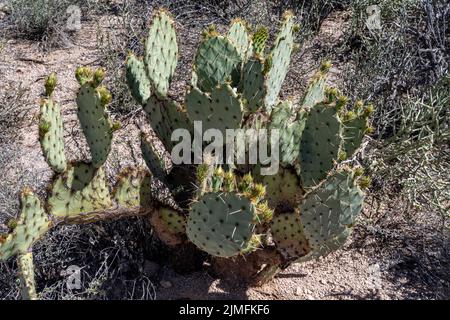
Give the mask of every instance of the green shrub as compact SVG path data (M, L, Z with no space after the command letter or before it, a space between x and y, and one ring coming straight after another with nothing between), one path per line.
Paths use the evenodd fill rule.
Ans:
M70 5L77 5L82 11L81 18L94 9L99 9L101 5L101 1L79 0L8 0L7 6L9 13L8 19L9 25L8 29L12 36L41 41L47 43L51 46L56 46L61 45L61 41L68 35L68 31L66 27L68 19L70 18L71 13L67 11Z

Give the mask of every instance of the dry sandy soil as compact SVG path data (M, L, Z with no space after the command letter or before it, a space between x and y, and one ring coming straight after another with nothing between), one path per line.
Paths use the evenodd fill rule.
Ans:
M449 282L448 271L448 237L435 237L435 231L429 231L429 222L417 221L415 226L410 228L403 222L392 221L383 226L372 226L371 214L374 203L368 203L367 208L351 239L342 250L313 262L292 265L268 284L259 288L247 288L234 284L227 284L213 278L205 271L184 275L177 274L170 266L143 259L141 264L143 273L148 278L145 298L170 299L384 299L449 298ZM43 53L37 43L14 39L7 39L0 55L0 90L5 90L6 83L27 88L27 97L30 110L13 143L1 143L0 154L9 155L8 163L0 168L0 176L6 180L1 187L10 190L10 205L0 208L0 228L9 217L14 216L17 203L13 193L28 183L39 190L50 179L50 172L42 156L37 138L36 114L45 76L52 72L58 73L60 83L55 97L62 104L64 117L69 121L65 125L67 150L71 159L87 157L83 143L77 144L73 138L78 136L78 126L74 113L74 97L78 86L73 75L77 65L96 66L100 64L95 39L96 26L84 23L83 31L76 35L72 46ZM336 44L341 36L340 30L345 24L345 14L327 19L323 24L320 36L305 44L302 50L293 57L293 65L305 65L293 69L287 81L290 85L288 95L301 91L308 76L318 64L313 55L317 47ZM137 136L136 123L141 121L138 115L125 123L125 128L116 139L116 143L108 164L108 171L112 179L118 168L138 162L142 164L135 143ZM189 69L198 34L181 28L180 32L182 60L179 73ZM48 236L36 251L46 251L46 244L53 248L61 241L81 232L89 233L96 229L101 235L104 224L80 230L67 227L55 237ZM58 273L43 262L38 262L38 283L45 297L54 297L46 283L45 278L53 278L48 272ZM182 79L175 79L174 91L182 92L185 85ZM13 289L0 292L4 298L14 298L18 296ZM339 83L339 65L333 70L332 83ZM12 263L3 266L2 272L13 272ZM395 209L387 207L383 210L396 215ZM133 228L142 228L139 221ZM115 236L108 228L110 238ZM131 154L137 154L135 160Z

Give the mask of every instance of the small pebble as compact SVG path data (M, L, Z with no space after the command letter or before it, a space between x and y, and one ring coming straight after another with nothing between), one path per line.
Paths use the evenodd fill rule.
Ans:
M169 281L160 281L160 284L162 287L167 289L172 287L172 283Z

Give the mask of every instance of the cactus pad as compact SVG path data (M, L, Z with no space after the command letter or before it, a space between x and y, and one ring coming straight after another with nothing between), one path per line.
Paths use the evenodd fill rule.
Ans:
M356 110L348 113L343 117L343 148L348 158L352 157L352 156L361 145L367 131L369 127L368 116L369 114L365 113L361 110ZM352 117L347 116L351 114L355 115Z
M126 77L129 88L133 97L139 104L144 105L150 96L151 94L151 84L149 79L146 73L146 69L144 62L135 57L133 54L128 56L126 63Z
M231 79L238 71L242 60L238 51L234 45L226 38L222 36L212 36L203 41L199 47L195 59L195 69L197 77L197 85L199 89L205 92L212 92L217 85L223 84Z
M186 218L175 210L168 208L162 207L157 210L152 214L150 218L150 222L159 239L165 243L170 246L175 246L180 244L184 241L185 237L186 229Z
M303 101L302 105L303 109L308 107L311 108L317 104L323 102L325 98L326 78L326 73L322 72L323 71L318 71L310 83Z
M169 13L163 10L159 10L153 17L152 24L149 30L145 45L144 61L147 69L147 74L157 95L160 97L165 97L168 91L171 79L175 71L178 60L178 48L175 30L174 23Z
M305 128L303 131L300 149L300 158L301 178L303 187L309 188L317 184L326 178L338 157L341 141L341 124L334 104L318 104L312 108L308 116Z
M263 61L258 58L253 58L246 62L243 68L242 76L242 80L240 84L240 91L247 102L246 107L247 111L254 112L258 110L263 105L263 101L265 94L265 88L264 84L265 78L263 73L264 65Z
M48 201L49 212L55 217L68 218L87 213L93 212L110 208L112 204L104 172L102 168L96 169L92 165L81 162L79 163L71 164L65 172L57 176L51 187L51 195Z
M278 250L288 259L297 258L304 256L310 252L308 242L304 234L298 213L293 212L291 213L285 213L277 215L273 220L271 224L271 231L273 238Z
M303 194L302 190L300 186L300 182L296 174L291 172L287 169L280 168L277 174L273 175L261 176L260 180L266 187L266 197L272 207L276 207L281 204L283 205L290 204L293 208L299 201L299 197Z
M246 198L233 193L207 193L201 197L198 201L192 205L189 215L187 229L187 233L189 238L196 246L214 256L223 257L229 257L237 255L247 248L252 237L255 226L255 209L250 200Z
M27 253L35 241L36 241L47 232L51 225L46 213L42 207L40 200L29 190L24 190L21 195L21 213L17 222L17 225L11 233L4 240L0 240L0 260L7 260L9 257L18 253Z
M34 275L34 269L33 256L32 252L28 252L19 255L17 259L17 263L19 271L19 275L21 291L21 295L23 299L28 300L36 300L37 298Z
M305 262L321 257L321 256L325 256L332 252L337 250L343 246L351 233L351 229L347 229L337 236L332 238L324 243L318 248L315 249L304 256L299 258L295 261L296 263Z
M186 101L189 117L191 121L202 121L203 131L210 129L218 129L225 135L226 129L235 129L240 128L243 117L243 107L241 102L229 84L225 84L221 86L213 89L211 95L203 93L195 87L191 89L187 96Z
M338 239L342 238L348 228L351 228L362 208L364 197L362 192L356 184L352 172L342 171L330 176L325 183L307 195L300 207L300 216L306 238L308 239L310 245L313 250L326 250L322 248L331 246Z
M248 33L246 24L243 20L239 19L235 19L232 24L227 34L227 38L231 41L239 53L242 61L246 61L252 54L252 44L251 39Z
M144 208L149 206L152 201L152 195L151 176L147 171L129 168L122 171L119 175L118 181L114 191L114 198L117 204L121 206L131 208L140 206Z
M111 148L111 144L113 127L105 108L105 99L109 93L95 87L89 82L81 86L80 90L77 95L78 115L84 134L86 137L92 156L92 163L95 168L99 168L106 160Z
M297 115L297 119L290 121L293 113L293 107L291 101L283 101L272 111L270 128L280 130L279 135L280 133L280 159L282 164L287 165L293 165L298 158L300 151L302 134L306 124L306 113L304 110L300 110Z
M150 139L145 135L141 133L141 151L144 159L151 173L156 177L162 181L166 180L167 172L166 167L164 161L152 142L148 140Z
M185 112L179 108L175 102L165 98L161 99L152 94L148 100L144 109L151 123L152 128L163 143L166 149L170 152L174 144L171 140L171 137L174 130L181 128L189 130L191 129L189 121Z
M64 151L64 138L63 123L61 117L60 107L50 98L42 102L40 109L39 137L42 150L46 160L50 167L56 172L62 172L66 169L67 163Z
M269 112L277 101L280 89L285 79L289 66L291 58L291 54L294 46L294 16L290 13L285 14L283 23L272 50L270 54L271 66L266 77L266 86L267 94L265 98L265 107Z

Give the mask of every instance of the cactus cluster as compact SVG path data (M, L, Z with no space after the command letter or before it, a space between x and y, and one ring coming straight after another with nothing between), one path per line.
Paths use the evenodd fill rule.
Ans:
M225 262L237 271L247 260L253 263L242 270L254 269L247 280L267 279L291 263L303 261L327 254L341 246L348 237L358 215L362 209L367 178L363 176L361 167L352 168L346 159L353 156L370 130L368 118L374 107L358 102L350 108L347 98L326 85L326 76L332 64L324 62L311 80L304 98L298 103L280 99L280 91L287 73L299 28L292 13L288 12L283 15L279 33L269 49L267 28L260 27L254 33L250 25L239 19L234 20L226 34L220 35L213 26L206 29L194 60L192 78L182 106L172 100L168 94L179 56L174 21L167 10L157 10L154 15L146 40L143 58L129 54L126 63L126 78L132 95L146 113L151 126L167 151L171 152L174 146L171 136L175 129L183 128L193 133L195 121L201 121L204 129L216 129L224 133L228 129L263 128L280 130L280 170L272 175L261 175L261 164L241 166L221 166L210 160L198 165L177 165L167 168L162 155L146 134L141 134L141 151L148 168L127 168L120 173L114 187L109 186L103 167L111 148L112 135L121 125L112 122L105 107L111 100L111 95L101 84L105 75L103 69L78 68L75 75L81 85L77 96L78 116L91 152L90 162L67 162L64 150L63 124L59 107L53 100L52 93L56 85L56 77L52 74L47 80L45 98L42 102L39 127L41 145L46 160L55 173L45 206L41 206L39 199L27 190L22 197L22 214L15 229L8 235L0 239L0 260L19 253L27 290L32 293L29 254L32 244L52 226L60 222L81 223L140 214L147 215L155 234L168 246L180 248L191 243L208 256L212 265L223 266ZM175 201L161 201L153 188L154 177L164 185Z

